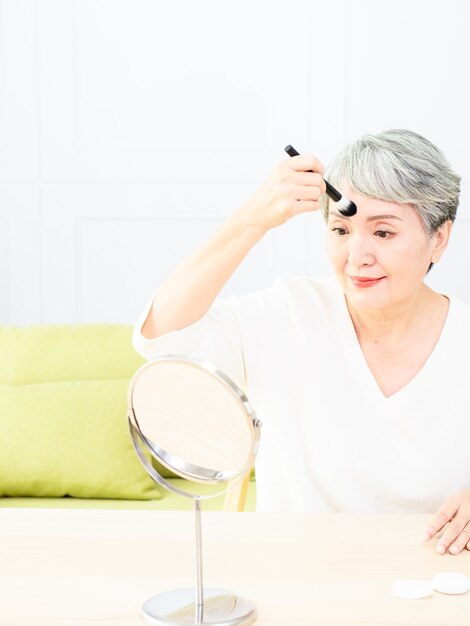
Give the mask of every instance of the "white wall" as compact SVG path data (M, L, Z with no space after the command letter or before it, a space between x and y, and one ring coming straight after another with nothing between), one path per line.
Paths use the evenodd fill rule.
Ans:
M0 0L0 324L92 322L133 322L146 300L175 264L210 234L256 187L280 158L287 143L316 154L326 163L346 142L362 133L405 126L425 135L440 146L463 178L464 189L452 247L429 280L436 288L457 294L470 302L470 284L464 269L470 265L469 127L468 30L470 6L466 1L370 0L239 0L235 2L209 0ZM329 274L323 248L324 228L318 215L302 216L268 235L249 256L223 292L242 293L271 284L274 275Z

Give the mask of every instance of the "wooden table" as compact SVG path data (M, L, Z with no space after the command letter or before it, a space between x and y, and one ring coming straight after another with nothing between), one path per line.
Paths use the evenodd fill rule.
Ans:
M423 600L405 600L392 597L392 583L395 578L428 579L440 571L457 571L470 575L470 553L440 556L435 553L435 541L423 542L421 536L430 516L390 516L235 513L205 512L203 516L204 565L205 585L229 589L253 599L259 609L258 625L293 626L297 625L360 626L404 625L449 626L470 624L470 593L459 596L434 595ZM89 626L141 625L141 606L147 598L159 592L195 585L194 522L192 512L1 509L0 515L0 626Z

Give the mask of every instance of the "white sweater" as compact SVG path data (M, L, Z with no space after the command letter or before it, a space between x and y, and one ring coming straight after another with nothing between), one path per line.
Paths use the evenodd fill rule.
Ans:
M271 288L241 297L215 301L209 312L202 319L188 327L151 340L142 337L141 328L151 305L150 301L137 322L134 333L134 347L149 360L168 354L189 354L213 363L246 390L250 403L263 423L260 448L256 465L258 511L368 512L400 513L405 512L435 512L445 499L470 485L470 370L470 307L451 296L448 316L436 347L426 363L411 382L388 399L384 396L371 373L360 347L341 290L335 279L321 280L301 278L285 281L278 278Z

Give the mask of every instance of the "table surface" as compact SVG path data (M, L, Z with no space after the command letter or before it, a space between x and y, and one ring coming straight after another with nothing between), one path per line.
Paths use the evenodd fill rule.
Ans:
M393 579L430 580L434 574L444 571L455 571L470 575L470 552L440 556L435 551L435 539L424 543L422 535L430 515L336 515L203 512L202 520L205 586L232 590L253 600L258 608L258 625L292 626L298 625L359 626L408 625L449 626L470 624L470 594L449 596L435 592L432 597L419 600L405 600L392 597ZM192 512L14 509L1 509L0 514L0 625L21 626L142 625L141 608L145 600L157 593L195 585L195 526Z

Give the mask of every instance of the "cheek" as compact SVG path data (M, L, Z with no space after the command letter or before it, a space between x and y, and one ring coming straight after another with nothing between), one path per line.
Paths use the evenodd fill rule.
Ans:
M330 260L332 260L332 249L331 240L329 236L328 235L325 241L325 249L326 253Z
M325 245L327 255L333 265L337 265L337 264L342 262L346 253L345 252L345 246L338 245L338 241L334 240L331 236L327 236L326 241L326 247Z
M392 260L395 266L405 274L410 275L425 275L429 266L431 255L430 247L428 241L422 242L418 242L415 240L409 242L405 245L395 250Z

